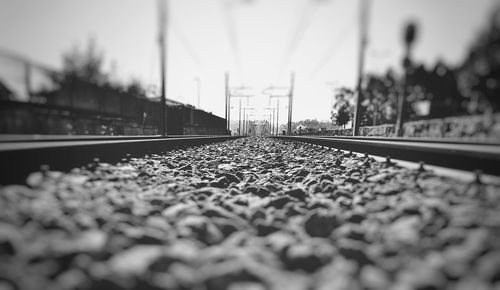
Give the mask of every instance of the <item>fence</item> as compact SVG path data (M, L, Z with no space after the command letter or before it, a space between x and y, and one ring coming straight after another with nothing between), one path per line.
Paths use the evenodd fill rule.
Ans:
M104 135L142 135L159 134L159 128L161 117L160 102L151 100L140 94L125 91L108 84L98 84L89 82L75 76L62 74L54 70L36 64L17 55L0 50L0 133L17 134L81 134ZM167 134L180 135L188 133L203 134L226 134L226 123L224 119L203 111L169 100L174 105L167 105Z

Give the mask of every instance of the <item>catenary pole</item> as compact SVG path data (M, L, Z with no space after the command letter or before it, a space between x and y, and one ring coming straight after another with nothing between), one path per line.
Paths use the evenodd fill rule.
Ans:
M225 74L225 110L226 124L226 128L229 135L230 132L230 100L229 81L229 72L226 71Z
M242 113L241 109L242 111L241 102L241 97L239 100L239 110L238 125L238 135L241 135L241 111Z
M289 96L288 111L288 115L287 134L290 135L291 135L292 125L292 110L293 100L294 88L295 76L295 72L292 72L290 78L290 87Z
M369 5L369 0L361 0L360 5L360 17L359 19L360 39L358 55L358 73L357 84L356 89L357 93L353 124L353 136L357 136L359 133L360 122L361 116L360 116L362 92L363 69L364 69L365 54L367 42L367 33Z
M161 125L160 127L161 133L164 137L167 133L167 121L166 98L166 82L167 72L166 68L167 54L168 20L168 0L158 0L159 16L159 39L160 61L160 75L161 97L160 101L161 109L161 119L160 117Z

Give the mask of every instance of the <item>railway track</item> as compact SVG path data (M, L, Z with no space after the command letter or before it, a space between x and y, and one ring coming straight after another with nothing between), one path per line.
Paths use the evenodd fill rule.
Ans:
M424 162L428 164L462 170L471 171L479 170L484 173L493 175L500 176L500 145L493 143L469 142L458 140L426 139L390 138L355 137L300 136L274 136L274 138L288 140L293 140L349 151L364 153L415 162Z
M64 173L46 169L28 174L25 185L0 185L0 285L9 289L115 289L124 290L147 289L374 289L497 289L500 282L500 207L499 184L441 176L426 168L411 169L361 154L319 146L316 138L235 138L223 137L157 138L138 140L79 140L72 147L63 140L33 142L30 149L24 149L26 141L9 142L12 150L40 152L44 147L76 151L80 149L107 154L115 145L124 146L116 155L117 162L94 162ZM135 158L123 158L133 145L145 150ZM103 154L103 161L111 160Z
M26 176L30 173L39 170L41 165L48 165L51 169L64 171L87 164L97 159L109 162L116 162L129 157L136 157L149 154L165 152L172 149L224 141L239 138L228 136L171 136L167 137L157 136L140 137L116 136L34 136L28 137L17 135L3 137L0 143L0 184L24 183Z

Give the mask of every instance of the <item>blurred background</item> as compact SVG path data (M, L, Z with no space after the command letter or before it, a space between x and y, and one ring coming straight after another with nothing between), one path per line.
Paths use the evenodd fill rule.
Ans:
M162 135L162 115L166 120L165 133L170 135L195 134L309 134L461 138L500 141L500 6L497 0L187 0L180 1L78 0L12 1L0 0L0 134L125 135Z

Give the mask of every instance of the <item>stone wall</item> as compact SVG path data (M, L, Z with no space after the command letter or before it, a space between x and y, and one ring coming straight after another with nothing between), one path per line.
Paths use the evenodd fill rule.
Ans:
M495 114L455 117L451 117L440 119L436 119L416 121L404 123L403 128L403 132L404 136L409 137L448 138L459 138L464 139L500 141L500 113Z
M362 136L380 137L381 136L387 137L391 137L395 135L395 126L391 124L383 124L385 125L373 126L369 126L361 127L359 131L359 135Z
M226 135L227 133L225 129L223 128L214 128L195 126L185 126L183 129L183 134L186 135Z
M407 122L403 124L403 136L408 137L462 139L480 141L500 142L500 113L495 114L453 117ZM360 127L360 136L385 137L395 137L395 125L391 124L384 125ZM347 129L337 129L305 134L303 135L349 136L352 136L352 128Z

